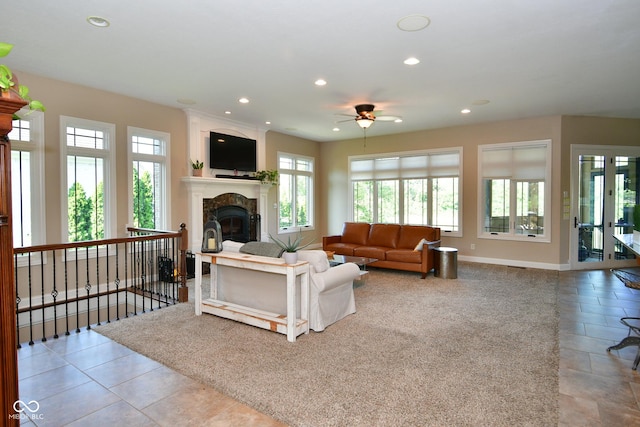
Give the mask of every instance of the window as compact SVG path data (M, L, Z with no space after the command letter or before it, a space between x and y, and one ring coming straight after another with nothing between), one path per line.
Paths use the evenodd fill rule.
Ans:
M314 223L313 213L314 215L313 196L314 160L311 158L290 154L278 153L279 189L279 227L280 231L298 231L302 228L313 227Z
M65 160L63 164L63 174L66 178L65 182L63 210L63 240L70 242L101 239L115 236L115 180L116 176L114 155L115 149L115 126L111 124L61 116L61 139L64 143L62 152Z
M169 162L167 162L167 154L169 150L170 135L166 133L136 128L128 126L129 156L131 165L129 186L132 196L129 200L129 221L134 227L156 229L170 229L169 215L170 196L167 190L169 179Z
M550 217L549 206L551 140L479 146L479 169L481 188L479 216L481 222L479 237L515 239L515 240L535 238L539 241L550 241L549 223L545 219Z
M354 221L365 222L396 223L436 226L447 232L460 233L460 184L462 148L458 148L451 150L439 150L394 154L388 154L383 157L369 156L350 157L350 180L352 188L352 212Z
M8 135L11 142L12 213L13 231L13 247L22 247L45 243L45 231L46 205L41 190L44 186L43 159L44 144L43 135L43 113L37 112L32 112L24 115L22 119L13 120L13 129Z

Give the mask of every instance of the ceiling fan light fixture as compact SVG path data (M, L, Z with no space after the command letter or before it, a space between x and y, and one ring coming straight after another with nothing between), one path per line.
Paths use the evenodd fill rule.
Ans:
M366 129L370 127L374 122L374 120L364 117L358 117L355 119L357 123L361 128Z

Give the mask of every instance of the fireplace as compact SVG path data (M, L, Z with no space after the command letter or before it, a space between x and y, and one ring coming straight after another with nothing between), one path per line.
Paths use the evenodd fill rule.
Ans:
M271 186L262 184L258 181L252 180L230 179L207 177L183 177L182 180L186 187L189 196L188 213L190 228L190 246L193 252L199 252L205 224L208 220L210 215L216 216L222 227L224 222L223 239L231 238L235 240L246 241L268 241L267 226L268 215L267 202L267 195Z
M240 242L257 241L260 235L260 216L256 211L256 199L248 199L241 195L228 193L219 196L213 199L203 199L203 219L208 220L215 219L220 223L223 240L232 240ZM241 203L239 204L228 204L231 203Z

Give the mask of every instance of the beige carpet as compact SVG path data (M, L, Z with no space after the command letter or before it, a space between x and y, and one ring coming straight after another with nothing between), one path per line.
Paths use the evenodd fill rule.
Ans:
M378 270L371 271L367 284L355 289L357 312L321 332L301 336L296 343L288 343L285 336L210 315L195 317L193 303L186 303L94 328L99 332L186 375L199 380L292 426L541 426L558 425L558 352L557 272L460 263L456 281L431 277L421 281L418 274Z

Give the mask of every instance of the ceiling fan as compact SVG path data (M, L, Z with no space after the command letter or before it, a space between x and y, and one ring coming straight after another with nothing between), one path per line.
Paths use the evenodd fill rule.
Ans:
M355 118L356 123L362 128L365 129L369 128L376 120L383 121L392 121L399 122L403 120L397 116L392 116L382 115L376 116L375 105L371 104L357 104L355 108L357 114ZM345 122L350 120L343 120L339 122Z

